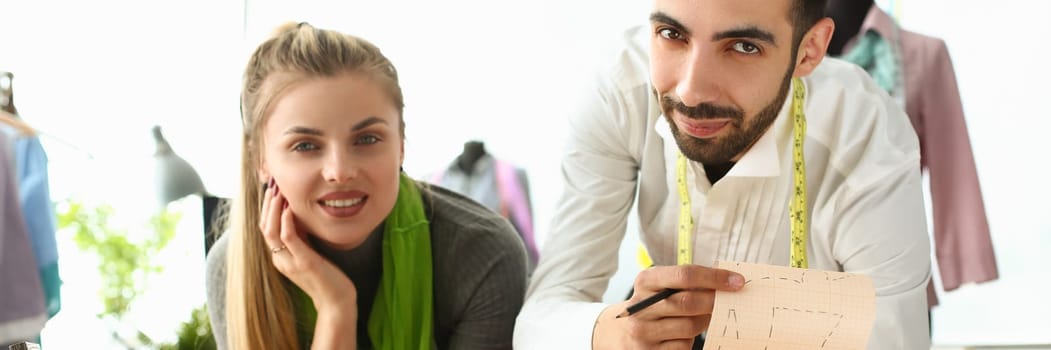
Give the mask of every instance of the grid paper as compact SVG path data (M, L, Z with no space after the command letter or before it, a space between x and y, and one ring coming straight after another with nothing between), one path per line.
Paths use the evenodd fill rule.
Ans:
M734 262L718 261L715 267L741 273L746 279L745 287L736 292L716 292L715 303L705 342L704 350L760 350L865 349L875 319L875 290L868 276L846 273Z

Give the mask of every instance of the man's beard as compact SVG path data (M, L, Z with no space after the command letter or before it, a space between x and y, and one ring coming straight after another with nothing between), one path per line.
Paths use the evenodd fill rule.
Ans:
M675 97L665 95L660 97L661 109L670 126L673 135L680 150L687 159L704 164L723 164L730 163L735 157L743 152L756 142L775 120L784 103L789 91L794 67L790 67L783 80L778 94L773 101L759 111L751 121L745 125L743 111L736 107L719 106L707 103L702 103L693 107L687 106ZM696 138L679 130L671 115L671 111L676 111L687 118L699 120L710 119L731 119L730 123L725 126L729 129L725 136L708 139L702 139Z

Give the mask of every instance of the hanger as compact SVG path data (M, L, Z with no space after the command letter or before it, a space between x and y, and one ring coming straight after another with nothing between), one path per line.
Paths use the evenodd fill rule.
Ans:
M0 123L7 124L16 130L20 135L30 137L47 137L69 148L84 154L89 159L96 158L89 152L60 138L32 127L27 123L18 117L16 109L13 102L13 73L5 71L0 71Z
M92 153L61 138L34 128L20 118L4 111L0 111L0 123L6 124L12 127L17 131L19 135L29 137L46 137L57 142L62 145L70 149L81 153L89 159L93 160L96 158Z
M20 135L27 136L37 136L37 131L29 125L16 116L5 111L0 111L0 121L12 127L18 131Z

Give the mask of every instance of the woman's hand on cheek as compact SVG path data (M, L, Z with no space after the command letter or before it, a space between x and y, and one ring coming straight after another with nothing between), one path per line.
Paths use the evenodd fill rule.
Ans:
M296 229L294 215L276 185L272 185L265 193L260 225L263 235L272 252L272 261L276 269L293 282L311 298L319 313L329 310L353 310L356 314L356 289L351 280L332 263L315 251Z

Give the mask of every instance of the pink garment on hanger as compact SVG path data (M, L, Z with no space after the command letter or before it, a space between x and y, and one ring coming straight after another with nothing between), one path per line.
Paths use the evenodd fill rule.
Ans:
M945 42L941 39L901 29L892 18L877 6L872 6L859 33L873 30L890 41L897 37L904 72L905 109L918 135L921 145L921 165L929 176L933 215L934 247L943 289L951 292L966 283L980 283L998 279L998 271L989 228L953 65ZM932 282L928 287L929 306L933 308L938 303Z

